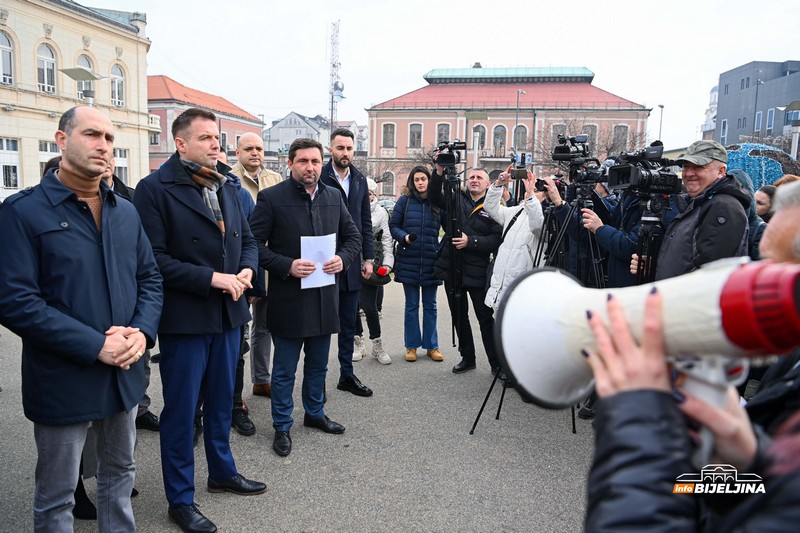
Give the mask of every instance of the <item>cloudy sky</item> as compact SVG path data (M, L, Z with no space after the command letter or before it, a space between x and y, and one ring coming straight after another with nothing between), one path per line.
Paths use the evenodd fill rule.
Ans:
M153 42L148 57L148 74L165 74L186 85L224 97L255 115L263 114L268 123L294 110L306 115L329 114L329 48L331 22L340 20L339 55L345 99L338 107L339 120L352 119L365 125L368 107L427 85L422 76L433 68L465 68L478 61L485 67L585 66L595 73L594 86L654 109L648 122L652 140L658 136L659 104L663 104L663 139L667 149L686 146L698 137L711 88L717 84L719 74L753 60L774 61L800 59L800 39L797 32L800 20L797 0L675 0L669 1L635 0L459 0L446 3L434 0L359 0L351 2L248 0L170 2L163 0L78 0L82 5L147 13L147 37Z

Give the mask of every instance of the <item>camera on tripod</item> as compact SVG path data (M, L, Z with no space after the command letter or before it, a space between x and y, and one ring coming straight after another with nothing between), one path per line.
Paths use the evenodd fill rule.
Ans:
M440 142L436 150L438 153L434 160L435 163L441 166L446 170L454 170L456 165L460 162L460 154L459 152L467 149L467 143L457 140Z
M681 192L681 182L677 175L664 168L675 165L671 160L663 158L663 145L656 142L650 146L634 152L622 153L617 159L618 164L608 169L608 175L609 189L624 189L629 188L634 192L644 195L655 194L669 194Z
M601 171L600 163L596 158L591 157L588 145L588 135L584 134L568 138L561 134L558 134L558 145L553 149L552 160L557 161L569 162L569 179L571 185L591 184L598 183L605 181Z

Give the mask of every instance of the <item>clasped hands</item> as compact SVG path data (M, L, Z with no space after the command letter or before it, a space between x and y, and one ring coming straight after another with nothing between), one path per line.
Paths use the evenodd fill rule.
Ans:
M131 366L141 358L146 348L146 338L139 328L119 326L113 326L105 332L106 338L98 357L101 362L110 366L116 366L128 371Z

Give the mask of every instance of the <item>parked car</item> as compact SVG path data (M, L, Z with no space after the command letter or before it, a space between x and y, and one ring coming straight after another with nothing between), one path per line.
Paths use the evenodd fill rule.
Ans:
M386 208L389 213L390 218L391 217L394 207L396 203L394 200L390 199L381 199L383 200L378 200L378 204Z

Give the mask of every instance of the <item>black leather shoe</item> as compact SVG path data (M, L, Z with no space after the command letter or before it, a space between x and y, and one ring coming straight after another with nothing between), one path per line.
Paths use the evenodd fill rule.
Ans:
M199 442L203 432L203 425L201 417L195 417L193 423L193 446L196 447Z
M328 415L323 417L324 418L315 419L305 414L304 417L304 426L316 428L331 434L341 434L345 432L345 427L329 419Z
M273 449L275 453L282 457L286 457L291 453L292 445L292 441L290 435L288 431L276 431L275 436L273 442Z
M168 513L170 519L180 527L184 532L191 533L216 533L217 527L198 510L195 504L190 505L170 507Z
M464 373L470 370L474 370L476 367L475 362L468 362L463 359L459 363L454 366L452 370L453 373L458 374Z
M159 417L147 410L144 414L137 416L135 420L135 424L137 429L143 429L158 432L160 431L160 422Z
M241 436L253 436L256 432L256 427L245 410L241 408L234 408L232 416L232 426Z
M234 477L229 479L216 479L208 478L207 486L207 490L212 493L225 492L230 492L234 494L246 496L261 494L266 491L266 487L265 483L249 480L239 474Z
M373 395L373 391L369 388L361 383L359 379L354 374L349 376L341 376L337 386L338 389L349 392L355 395L363 397L368 397Z

